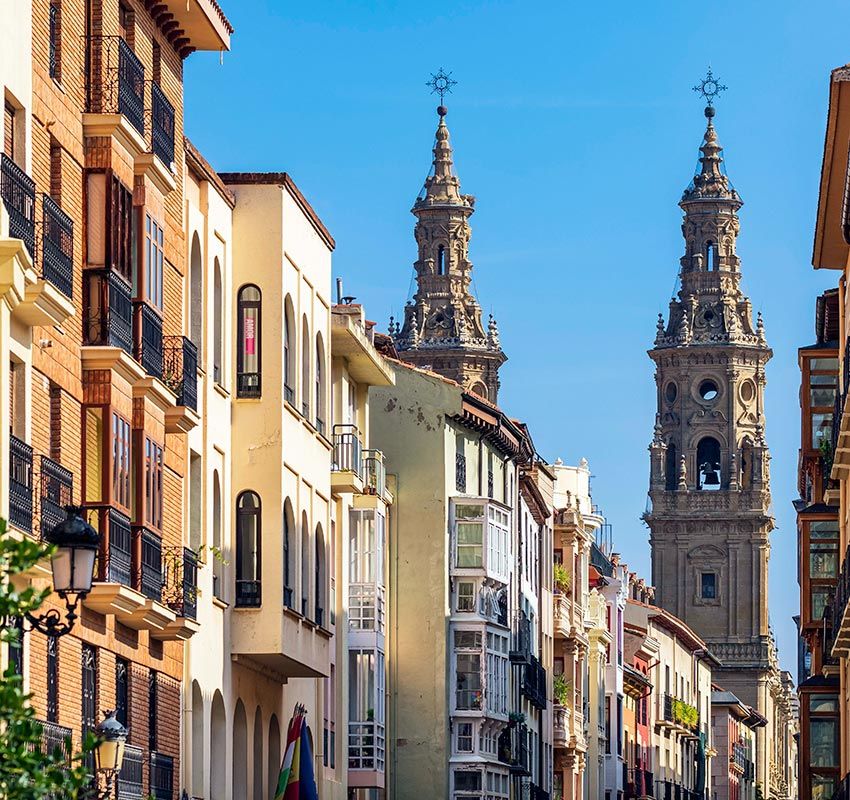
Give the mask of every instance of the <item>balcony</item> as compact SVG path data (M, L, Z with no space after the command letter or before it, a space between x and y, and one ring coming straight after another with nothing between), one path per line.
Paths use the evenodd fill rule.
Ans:
M31 258L35 259L35 182L9 157L4 152L0 156L0 196L9 216L9 237L23 240L27 248Z
M668 726L681 733L692 734L699 730L699 712L695 707L669 694L664 693L662 711L657 720L657 724Z
M498 741L498 760L502 763L507 764L512 774L530 776L530 754L528 740L528 729L524 723L512 723L501 734Z
M570 739L570 724L571 712L568 707L555 704L553 707L553 745L556 749L567 747Z
M42 537L66 518L65 508L73 503L73 476L71 472L60 464L42 455L40 465L40 529Z
M129 355L133 356L133 315L130 286L117 272L110 270L87 270L84 277L85 281L84 316L85 314L84 337L84 344L121 348Z
M144 66L124 39L118 36L89 36L88 41L91 83L87 86L87 112L105 115L117 114L123 116L136 132L143 136L145 128Z
M174 108L166 98L161 88L156 82L151 82L151 143L152 151L163 163L166 167L170 168L174 161L175 139L175 115Z
M135 583L141 593L146 597L157 602L161 602L163 585L162 554L162 545L161 540L155 533L143 528L139 528L133 531L134 547L136 558Z
M522 673L521 692L534 706L541 710L545 709L547 704L546 687L546 671L538 659L532 655L529 663L524 664L522 668Z
M333 426L332 438L333 450L333 458L331 480L331 491L338 493L359 493L363 491L363 468L362 447L358 428L351 424L338 424Z
M63 756L70 761L71 753L71 749L72 729L54 723L41 720L36 720L42 727L42 737L39 752L46 754Z
M848 614L848 601L850 601L850 546L845 553L832 600L829 609L831 620L831 631L827 631L832 641L832 657L842 656L846 657L850 652L850 614Z
M625 763L623 765L623 783L625 790L625 800L636 800L643 797L651 797L654 789L654 777L652 772L643 769L639 767L631 768Z
M9 515L11 524L19 529L31 534L33 530L33 451L32 447L13 435L10 435L9 468Z
M126 744L124 751L124 757L117 781L118 800L142 800L145 796L143 790L143 774L144 752L141 748Z
M50 282L68 298L73 300L73 221L50 196L45 194L42 200L43 217L41 234L42 256L41 272L44 279Z
M386 489L386 475L384 461L384 456L382 451L374 449L365 449L362 453L363 464L364 492L377 495L379 497L383 497Z
M197 557L192 549L181 547L166 547L163 554L164 579L162 596L164 604L175 613L177 618L162 631L151 635L162 640L188 640L200 627L197 623Z
M262 592L261 581L257 580L248 580L242 579L235 581L236 594L235 603L236 607L241 608L259 608L262 604Z
M532 650L532 637L531 620L521 611L516 612L516 619L515 630L512 639L512 647L509 653L511 663L531 665L533 657Z
M142 302L136 304L135 315L136 336L135 349L135 356L148 375L161 379L163 375L163 346L162 317L150 306Z
M174 800L174 765L172 757L153 751L150 758L150 795L156 800Z

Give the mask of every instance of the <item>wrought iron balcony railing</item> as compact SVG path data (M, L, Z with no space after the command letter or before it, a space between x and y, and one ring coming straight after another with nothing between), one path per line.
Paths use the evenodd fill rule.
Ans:
M10 522L16 527L29 533L33 531L33 448L25 442L10 434L9 467L9 512Z
M48 194L42 196L42 261L41 268L42 276L69 298L73 299L73 221Z
M541 710L546 708L547 703L546 690L546 671L538 659L532 655L529 662L523 665L523 670L521 686L521 692L531 703Z
M163 576L162 543L160 537L145 528L140 527L133 531L134 543L134 554L136 559L135 570L135 586L143 595L154 601L162 602Z
M73 475L71 471L46 456L42 456L40 464L40 527L42 538L49 531L66 518L65 507L73 503Z
M0 153L0 197L9 215L9 237L23 240L32 258L36 257L35 246L35 181L5 153Z
M174 767L173 758L158 752L152 752L150 764L150 792L155 800L174 800Z
M89 60L89 79L87 87L87 105L90 112L108 114L122 114L139 133L145 135L145 92L144 67L132 49L121 36L88 36Z
M339 472L353 472L360 477L362 473L362 448L358 428L351 424L338 424L333 426L333 460L332 471Z
M170 167L174 160L175 140L175 115L174 108L165 96L160 86L155 82L151 82L151 141L152 151L164 163L166 167Z
M531 622L524 612L520 610L516 613L512 647L509 653L510 662L519 663L530 664L532 657L532 635Z
M163 336L163 381L177 395L177 404L197 411L197 349L195 344L188 338L184 336Z
M515 722L503 731L498 740L498 758L500 762L507 764L512 774L519 775L530 775L530 750L528 740L528 729L526 724Z
M72 729L54 723L42 720L36 720L42 728L42 735L41 742L36 749L42 754L59 755L70 761L71 755L71 745Z
M141 748L127 744L124 750L124 757L117 781L118 800L140 800L144 797L143 786L143 774L144 752Z
M131 523L128 517L116 509L106 505L91 509L95 513L89 514L89 522L101 533L101 542L96 573L98 582L117 583L133 588L133 556Z
M824 631L827 633L828 645L826 654L835 656L846 655L850 650L850 615L848 615L848 604L850 600L850 545L845 552L832 599L825 610L825 617L831 621L830 630Z
M143 302L139 302L135 311L136 329L136 358L149 375L161 379L163 375L163 346L162 317L150 306Z
M384 455L381 450L373 449L365 449L362 454L363 458L363 462L364 490L368 493L375 494L382 498L384 496L386 484L386 475L384 461Z
M236 593L235 606L243 608L256 608L261 606L262 602L261 581L256 580L236 579Z
M119 347L133 357L132 322L133 318L130 285L114 270L87 270L84 277L86 290L84 301L85 327L85 344Z
M167 547L163 549L164 571L163 602L180 616L196 620L197 612L197 556L190 548L180 547Z

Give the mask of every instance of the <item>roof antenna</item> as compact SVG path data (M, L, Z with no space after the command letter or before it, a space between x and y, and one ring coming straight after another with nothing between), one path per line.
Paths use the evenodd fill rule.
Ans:
M336 281L337 293L337 304L342 305L351 305L356 298L355 296L351 296L343 295L343 282L341 277L337 277Z

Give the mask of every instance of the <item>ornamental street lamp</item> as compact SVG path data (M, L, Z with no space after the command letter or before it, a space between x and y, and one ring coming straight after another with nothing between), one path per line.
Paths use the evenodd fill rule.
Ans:
M74 506L66 506L66 519L44 534L44 540L55 547L51 560L53 589L66 604L65 621L58 610L52 609L40 615L26 613L26 621L30 627L48 636L58 637L70 633L78 616L76 612L79 604L91 591L93 579L94 564L100 541L100 535L81 515L81 508ZM6 619L0 624L0 628L12 627L12 620Z
M105 712L105 718L97 727L95 731L99 741L94 751L96 770L99 776L103 777L105 788L96 794L97 800L108 800L112 795L115 780L121 769L128 731L116 718L114 709Z

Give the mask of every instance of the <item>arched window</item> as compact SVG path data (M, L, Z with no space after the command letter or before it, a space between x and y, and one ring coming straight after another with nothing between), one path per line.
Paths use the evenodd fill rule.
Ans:
M214 327L213 360L213 378L216 383L223 384L223 295L221 266L217 256L214 261L214 292L213 305Z
M302 527L301 541L301 612L304 617L308 616L310 573L310 560L309 527L306 513L302 513Z
M675 443L670 442L667 447L666 453L665 470L665 488L668 490L675 490L678 485L678 465L677 448Z
M302 343L301 347L302 365L301 393L302 405L302 414L306 419L310 419L310 397L311 393L310 388L311 384L310 379L310 338L308 322L305 315L302 321Z
M716 439L708 436L699 441L697 449L697 488L703 490L719 490L722 484L721 473L721 455L720 446Z
M259 607L261 603L261 505L259 496L254 491L242 491L237 498L236 541L236 599L235 603L237 607Z
M190 307L189 311L190 323L190 338L197 348L198 363L203 364L203 313L204 309L203 294L203 262L199 238L197 232L193 235L190 256Z
M477 381L472 387L472 392L477 395L485 399L488 399L488 391L486 385L481 381Z
M324 626L324 604L325 568L325 548L323 532L321 525L317 525L316 529L315 554L315 611L314 620L320 626Z
M325 408L325 398L326 392L325 385L326 381L325 368L325 359L323 342L321 334L318 334L316 338L316 362L315 385L315 426L318 432L324 434L326 413Z
M241 699L236 704L234 716L233 729L232 796L233 800L247 800L248 772L248 750L247 719L244 705Z
M437 275L445 275L446 271L445 258L445 250L443 245L438 246L437 261Z
M212 554L213 564L213 595L219 599L224 599L224 582L223 578L224 564L224 556L222 550L222 509L220 480L218 470L213 471L213 517L212 521L213 533L213 550Z
M749 439L745 439L741 447L740 480L741 488L746 489L751 489L753 484L754 472L754 461L753 444Z
M714 243L709 240L706 244L705 265L706 271L712 271L716 269L716 253Z
M290 500L287 498L284 503L283 526L283 549L284 605L289 608L294 608L292 567L293 563L294 545L293 538L296 534L294 516Z
M253 800L264 800L265 795L264 788L263 761L264 750L263 743L263 736L264 730L261 707L257 706L255 711L252 742L253 758Z
M254 285L245 285L239 289L237 301L237 397L254 398L261 396L261 291Z
M284 343L284 391L285 401L294 404L294 387L295 383L294 366L295 350L294 327L294 316L291 298L287 294L284 304L284 329L283 333Z

